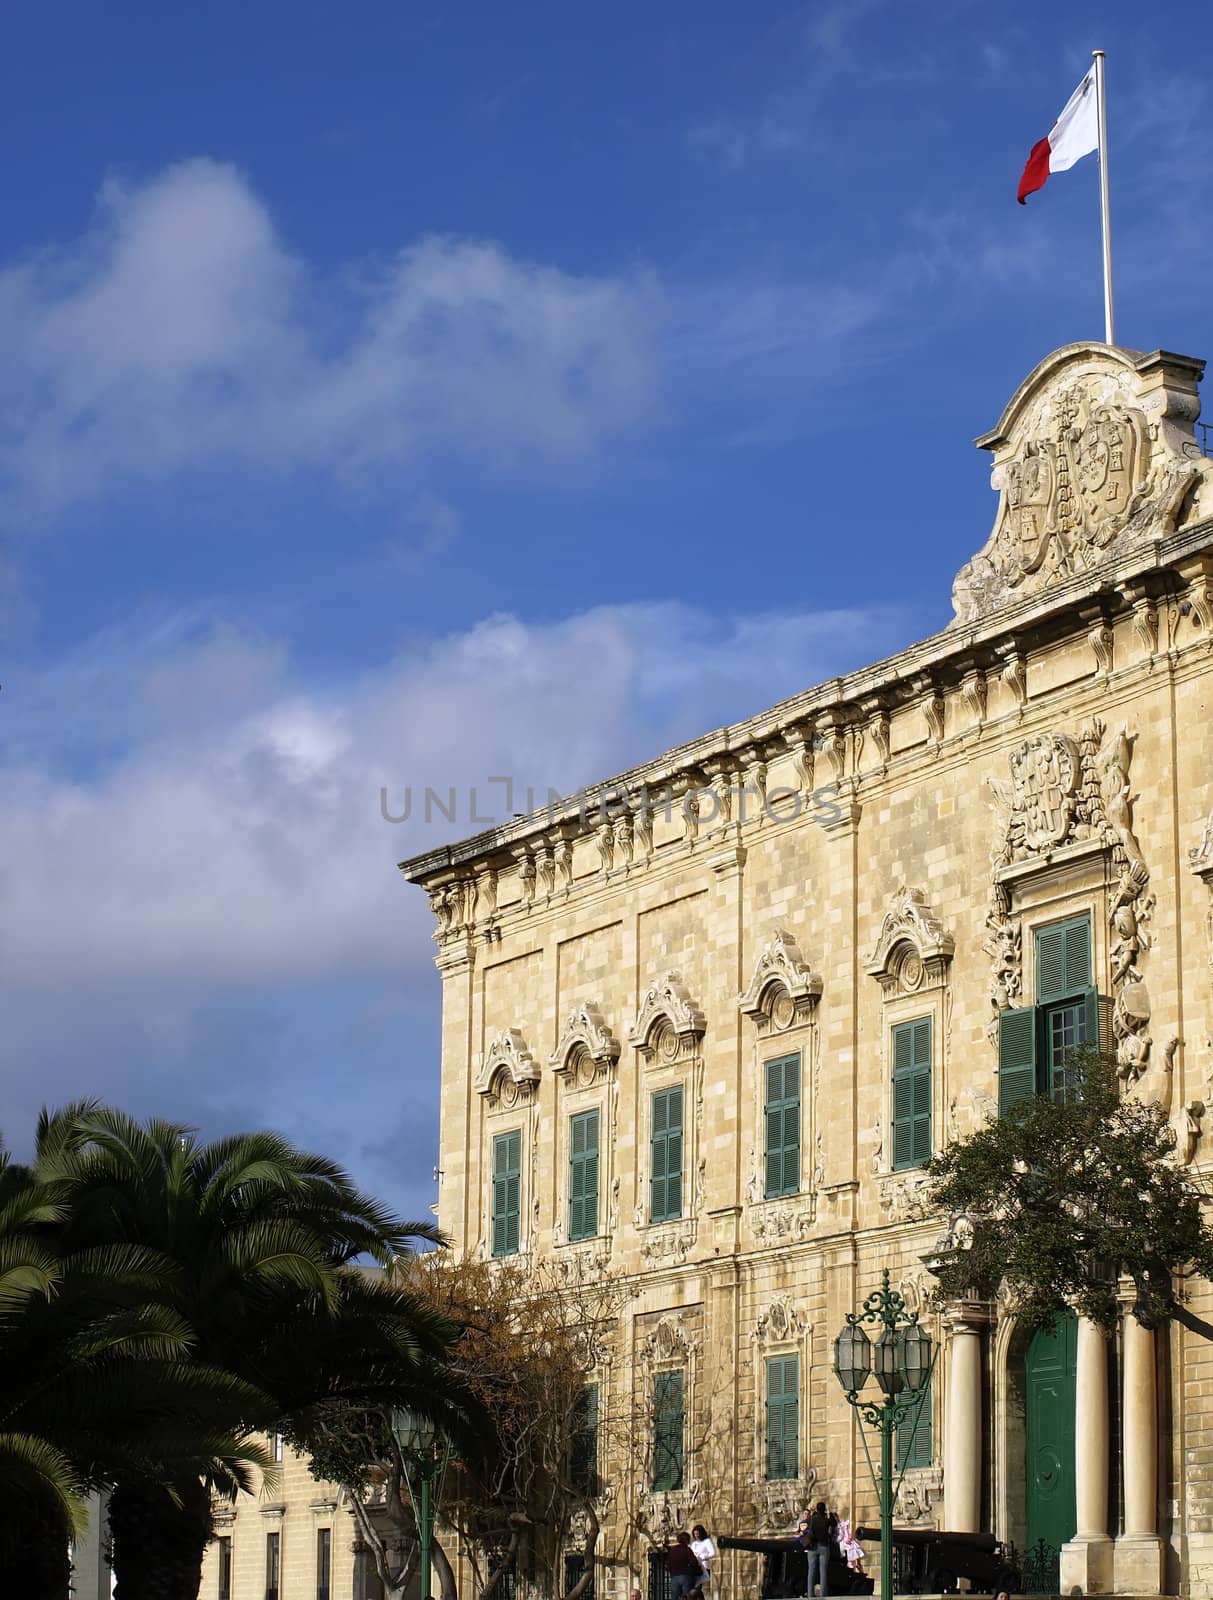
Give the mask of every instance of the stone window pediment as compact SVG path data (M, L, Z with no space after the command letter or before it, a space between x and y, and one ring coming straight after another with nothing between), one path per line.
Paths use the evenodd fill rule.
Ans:
M738 1000L739 1009L761 1028L785 1029L806 1018L819 1001L823 986L821 978L813 972L790 934L778 929L759 953L749 985Z
M511 1090L515 1101L532 1093L540 1078L540 1070L518 1029L508 1028L499 1031L489 1039L473 1083L479 1095L509 1098Z
M955 940L932 911L922 890L905 886L894 894L886 911L876 946L866 965L868 974L879 981L886 997L941 985L955 949Z
M571 1081L587 1075L591 1078L610 1071L617 1061L620 1053L620 1044L611 1032L597 1007L589 1003L583 1003L570 1012L565 1022L558 1044L549 1057L549 1063L557 1074Z
M692 1055L706 1028L704 1014L693 1002L678 973L670 972L655 981L644 994L633 1026L629 1033L629 1041L650 1060L669 1061Z

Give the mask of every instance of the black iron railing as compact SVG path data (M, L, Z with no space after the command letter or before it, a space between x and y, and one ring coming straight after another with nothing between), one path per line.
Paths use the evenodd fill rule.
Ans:
M1056 1595L1059 1591L1059 1575L1060 1549L1050 1545L1041 1538L1025 1555L1022 1564L1022 1592L1026 1595Z

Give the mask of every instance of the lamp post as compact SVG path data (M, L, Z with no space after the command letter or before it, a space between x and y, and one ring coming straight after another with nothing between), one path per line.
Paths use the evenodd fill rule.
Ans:
M847 1314L846 1324L835 1340L834 1369L848 1401L862 1420L880 1431L881 1467L878 1488L881 1524L881 1600L892 1598L893 1437L899 1424L920 1409L933 1364L931 1338L919 1324L917 1313L908 1313L902 1296L890 1287L888 1269L883 1270L882 1287L867 1297L860 1312ZM861 1393L873 1373L884 1396L883 1402L861 1399ZM864 1324L879 1325L882 1330L874 1342L865 1331Z
M451 1449L431 1419L410 1409L396 1409L391 1412L391 1430L400 1453L407 1486L417 1522L420 1546L421 1586L422 1600L431 1600L431 1556L434 1520L433 1504L441 1487L441 1481L451 1457Z

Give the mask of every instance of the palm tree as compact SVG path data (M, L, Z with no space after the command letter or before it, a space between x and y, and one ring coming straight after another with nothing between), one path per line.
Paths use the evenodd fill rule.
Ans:
M234 1405L268 1411L271 1402L242 1380L191 1361L192 1334L172 1310L148 1294L172 1267L147 1248L124 1244L71 1250L60 1247L67 1211L62 1195L0 1153L0 1489L6 1512L0 1532L0 1592L34 1600L67 1600L69 1574L68 1539L83 1529L86 1492L120 1471L203 1471L220 1462L244 1484L265 1453L222 1431ZM191 1431L181 1427L185 1415L195 1420Z
M419 1241L439 1241L432 1224L400 1222L382 1205L359 1192L339 1165L300 1151L275 1134L260 1131L199 1144L190 1128L156 1120L143 1125L123 1113L83 1101L39 1120L36 1172L66 1204L65 1237L72 1249L130 1246L148 1249L170 1266L156 1291L162 1303L192 1335L194 1360L232 1375L271 1400L272 1416L262 1406L234 1408L228 1425L233 1438L253 1428L305 1428L309 1409L338 1400L373 1405L411 1404L476 1437L478 1421L453 1382L444 1387L432 1377L454 1330L410 1291L358 1264L367 1258L383 1270ZM195 1600L203 1551L211 1534L210 1493L236 1494L236 1477L190 1468L176 1476L129 1471L116 1475L109 1508L119 1600Z

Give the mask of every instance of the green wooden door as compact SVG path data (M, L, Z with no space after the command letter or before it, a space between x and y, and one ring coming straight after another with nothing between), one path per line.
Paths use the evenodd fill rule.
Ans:
M1074 1536L1076 1528L1075 1467L1075 1400L1077 1321L1073 1315L1058 1319L1053 1328L1037 1332L1028 1346L1025 1363L1026 1409L1027 1543L1029 1552L1042 1540L1054 1551Z

